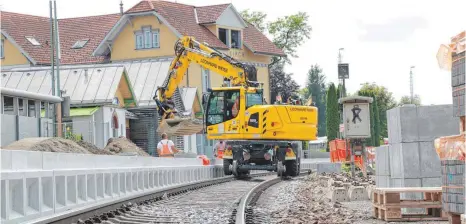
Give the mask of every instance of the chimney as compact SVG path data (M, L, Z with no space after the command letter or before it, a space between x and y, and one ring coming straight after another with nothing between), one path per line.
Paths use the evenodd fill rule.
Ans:
M120 13L122 16L124 12L123 9L123 0L121 0L120 3Z

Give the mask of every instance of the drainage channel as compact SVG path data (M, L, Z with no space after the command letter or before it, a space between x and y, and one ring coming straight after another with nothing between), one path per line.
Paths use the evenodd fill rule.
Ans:
M234 223L235 220L232 215L241 198L249 189L266 180L272 179L277 175L274 173L267 172L261 173L251 174L249 178L237 180L231 176L177 186L163 189L127 200L117 201L74 211L54 217L39 221L33 223L80 224L106 223L111 224L166 223Z

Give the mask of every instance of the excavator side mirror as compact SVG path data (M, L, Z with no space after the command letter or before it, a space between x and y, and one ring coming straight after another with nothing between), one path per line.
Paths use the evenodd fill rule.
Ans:
M204 93L202 97L202 104L205 108L207 105L207 104L209 97L210 93Z

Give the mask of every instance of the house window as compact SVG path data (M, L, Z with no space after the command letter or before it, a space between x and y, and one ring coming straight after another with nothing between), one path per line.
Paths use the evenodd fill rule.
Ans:
M0 58L4 58L4 39L1 39L0 48Z
M3 112L4 114L15 115L14 110L14 99L13 97L3 96Z
M208 87L209 89L211 85L210 76L210 70L202 68L201 70L202 74L202 78L201 76L202 82L202 88L204 93L206 93L208 89Z
M228 30L221 28L219 28L219 38L225 45L229 46L228 41L229 43L228 38Z
M144 49L159 48L160 46L160 34L158 29L153 30L151 27L143 27L141 31L136 31L135 34L136 45L136 49Z
M72 47L72 49L79 49L84 47L89 40L90 39L86 39L82 40L79 40L76 42L75 43Z
M226 45L229 47L239 49L241 49L241 31L237 30L232 30L221 28L219 28L218 31L219 32L218 35L219 39Z
M40 44L35 37L31 36L25 36L25 37L32 45L36 46L40 46Z
M233 48L240 49L241 47L241 35L240 31L236 30L231 30L231 48Z

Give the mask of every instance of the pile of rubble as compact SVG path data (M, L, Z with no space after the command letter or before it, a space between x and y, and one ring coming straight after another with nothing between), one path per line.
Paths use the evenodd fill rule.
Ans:
M319 183L321 177L315 173L295 181L284 181L266 190L260 197L256 203L253 210L254 218L253 223L288 223L335 224L372 223L371 212L358 210L347 206L340 202L334 202L328 196L331 189L321 186Z
M41 138L28 138L22 139L2 148L6 150L17 150L38 151L47 152L70 153L95 154L100 155L126 155L149 156L146 152L124 137L116 138L109 139L107 145L103 150L94 145L90 143L83 141L75 142L71 140L60 138L53 138L43 137Z

